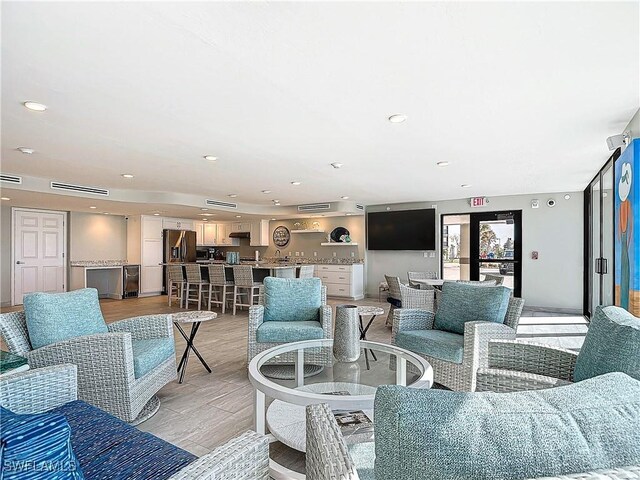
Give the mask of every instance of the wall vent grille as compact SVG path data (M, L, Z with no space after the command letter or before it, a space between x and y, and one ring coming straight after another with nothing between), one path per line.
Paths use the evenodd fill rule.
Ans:
M237 204L235 203L220 201L208 199L204 202L209 206L213 206L227 208L237 209Z
M51 189L67 191L103 196L109 196L109 190L96 187L91 187L64 183L52 181L50 184Z
M14 175L6 174L0 174L0 181L8 183L17 184L22 184L22 177Z
M297 207L298 211L302 212L319 211L325 211L330 210L331 206L331 204L327 203L322 203L318 204L314 204L300 205Z

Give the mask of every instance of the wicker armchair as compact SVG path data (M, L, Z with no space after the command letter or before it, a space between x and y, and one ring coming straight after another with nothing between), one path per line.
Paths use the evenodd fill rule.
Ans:
M259 304L249 307L248 339L247 364L258 354L271 348L288 342L289 341L273 342L259 342L257 336L258 328L263 324L265 311L264 304L264 286L260 286ZM321 286L321 306L318 313L318 318L323 330L323 338L328 339L333 338L333 319L331 306L327 306L327 290L325 286ZM327 349L318 349L317 353L309 352L309 364L320 365L325 365L331 360L328 356ZM273 360L268 364L293 364L295 352L291 352L279 356L279 358Z
M476 390L476 377L478 369L488 366L488 345L491 340L515 340L516 331L525 301L519 298L511 298L503 324L488 322L467 322L464 329L462 362L458 363L418 353L432 365L434 372L434 381L452 390L471 391ZM435 313L424 309L402 309L394 310L394 317L391 343L396 346L396 336L400 331L434 330Z
M42 413L76 400L79 387L77 383L77 369L75 365L63 364L16 373L9 373L0 377L0 405L18 414L29 414ZM191 463L178 472L171 476L169 480L210 480L221 479L254 480L268 480L269 455L267 438L252 431L248 431Z
M173 344L173 330L170 315L152 315L135 317L115 322L107 325L109 332L72 338L68 340L33 349L29 340L25 312L0 313L0 335L6 343L10 352L26 357L31 368L38 368L66 363L75 364L78 368L78 398L102 409L127 422L137 424L147 419L158 411L160 401L155 395L162 387L176 378L175 354L171 356L142 377L135 379L132 340L145 340L163 338L170 338Z
M326 403L306 406L306 480L358 480L358 466L353 458L332 412ZM627 480L640 478L640 465L611 469L584 473L564 475L557 477L545 477L538 480ZM368 459L367 466L371 469L371 459ZM370 471L366 478L373 478Z
M390 308L385 323L387 326L391 326L393 322L393 311L397 308L401 308L401 296L400 285L402 285L399 277L395 276L391 276L385 275L385 283L386 283L388 292L387 301L390 305Z

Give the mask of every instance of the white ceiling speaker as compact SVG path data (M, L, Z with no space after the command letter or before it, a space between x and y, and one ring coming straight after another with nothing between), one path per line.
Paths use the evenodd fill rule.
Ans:
M613 151L617 148L630 144L630 132L625 132L622 134L614 135L607 138L606 141L609 151Z

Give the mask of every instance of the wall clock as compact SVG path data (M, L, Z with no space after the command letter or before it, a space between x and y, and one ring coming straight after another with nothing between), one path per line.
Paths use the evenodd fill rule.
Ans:
M274 244L278 247L284 247L289 243L290 239L290 233L289 229L285 226L278 226L273 233L273 238Z

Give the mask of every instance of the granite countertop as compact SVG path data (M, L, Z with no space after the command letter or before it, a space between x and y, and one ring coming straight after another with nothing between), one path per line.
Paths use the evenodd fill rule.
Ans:
M70 264L71 267L117 267L127 265L129 263L125 260L84 260L82 261L71 261Z

